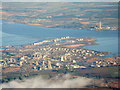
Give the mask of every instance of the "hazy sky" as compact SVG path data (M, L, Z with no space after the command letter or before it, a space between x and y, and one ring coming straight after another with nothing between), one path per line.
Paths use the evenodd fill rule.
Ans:
M0 0L0 1L5 2L119 2L119 0Z

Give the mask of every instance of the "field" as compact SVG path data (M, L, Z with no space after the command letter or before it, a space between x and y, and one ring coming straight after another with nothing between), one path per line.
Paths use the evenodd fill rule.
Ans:
M3 3L3 8L1 12L3 15L2 19L4 20L8 20L16 22L23 23L31 25L36 25L44 27L66 28L77 29L83 29L83 30L96 28L99 27L99 23L101 20L102 24L102 27L105 29L109 29L108 26L112 28L110 29L117 28L118 23L117 18L118 20L118 3L111 3L113 2L105 3L90 3L80 2L74 3L76 2L62 3L63 2L55 3L31 3L25 2L27 3Z

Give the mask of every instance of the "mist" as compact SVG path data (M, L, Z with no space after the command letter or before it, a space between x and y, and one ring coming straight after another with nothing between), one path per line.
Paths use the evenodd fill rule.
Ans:
M5 83L1 85L1 88L83 88L89 85L91 85L92 79L83 77L78 77L73 79L73 77L71 80L71 75L69 74L65 74L67 75L63 75L62 77L57 76L53 78L49 79L45 79L40 76L35 77L33 78L25 79L21 81L22 80L16 80L8 82L10 83Z
M0 1L5 2L119 2L119 0L0 0Z

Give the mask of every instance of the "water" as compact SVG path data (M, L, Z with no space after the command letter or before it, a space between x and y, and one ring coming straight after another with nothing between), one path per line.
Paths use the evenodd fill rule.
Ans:
M22 36L11 34L6 33L2 32L2 45L5 46L14 46L15 44L15 46L19 45L30 44L39 40L38 38L38 40L33 38Z
M3 46L10 45L14 45L12 46L18 45L31 44L35 42L44 40L49 39L62 37L66 36L75 37L92 37L97 39L97 41L96 41L99 45L90 46L86 46L85 48L93 50L102 51L112 52L112 55L117 55L118 53L118 31L98 31L82 30L67 29L51 28L46 28L37 26L33 26L17 23L11 23L8 21L3 21L3 23L7 23L2 25L2 44Z
M96 42L100 45L88 46L84 47L87 49L90 49L100 51L104 51L111 52L113 53L109 56L118 56L118 38L114 37L111 37L107 38L98 38Z

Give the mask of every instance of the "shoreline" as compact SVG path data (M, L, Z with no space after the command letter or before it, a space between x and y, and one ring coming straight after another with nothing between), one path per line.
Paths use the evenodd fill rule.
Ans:
M90 30L85 29L81 29L73 28L64 28L60 27L62 28L57 27L59 28L53 27L48 27L44 25L40 26L42 24L36 24L24 23L18 21L17 23L17 21L13 21L9 20L0 19L2 21L2 20L6 21L10 21L10 22L22 24L27 25L40 27L45 28L49 28L53 29L51 28L58 29L63 29L76 30L89 31L120 31L118 30L107 30L103 29L99 30L92 30L88 29ZM2 24L3 24L4 23L2 23Z
M39 40L36 40L35 42L33 41L32 43L27 43L27 44L20 44L20 45L11 45L11 46L16 46L17 47L17 46L25 46L25 45L29 45L39 41ZM85 31L89 33L89 32L96 32L96 31L90 31L90 30L80 30L84 32ZM115 32L116 33L116 31L105 31L105 32ZM20 24L27 25L27 24L20 23ZM100 31L101 33L104 33L104 31ZM103 38L99 36L99 37L96 37L98 39L100 37L100 38ZM47 28L46 27L42 27L42 28L46 28L47 31ZM12 33L7 33L7 34L12 34ZM34 26L34 25L30 25L30 26ZM75 30L75 31L79 31L79 30ZM14 34L14 35L18 35L18 34ZM56 29L59 30L59 28ZM8 46L8 45L5 45L5 46ZM101 50L101 51L104 51L104 50ZM52 30L51 28L50 30ZM22 36L21 34L20 36ZM82 35L81 37L83 37ZM93 48L92 50L94 50ZM95 50L97 50L96 48ZM102 44L102 43L99 43ZM70 29L68 31L70 30ZM85 47L86 48L86 46ZM67 29L66 30L67 30ZM72 30L72 29L71 29ZM117 30L118 31L118 30ZM6 32L5 32L6 33ZM90 36L89 36L90 37ZM106 37L105 38L106 38Z

